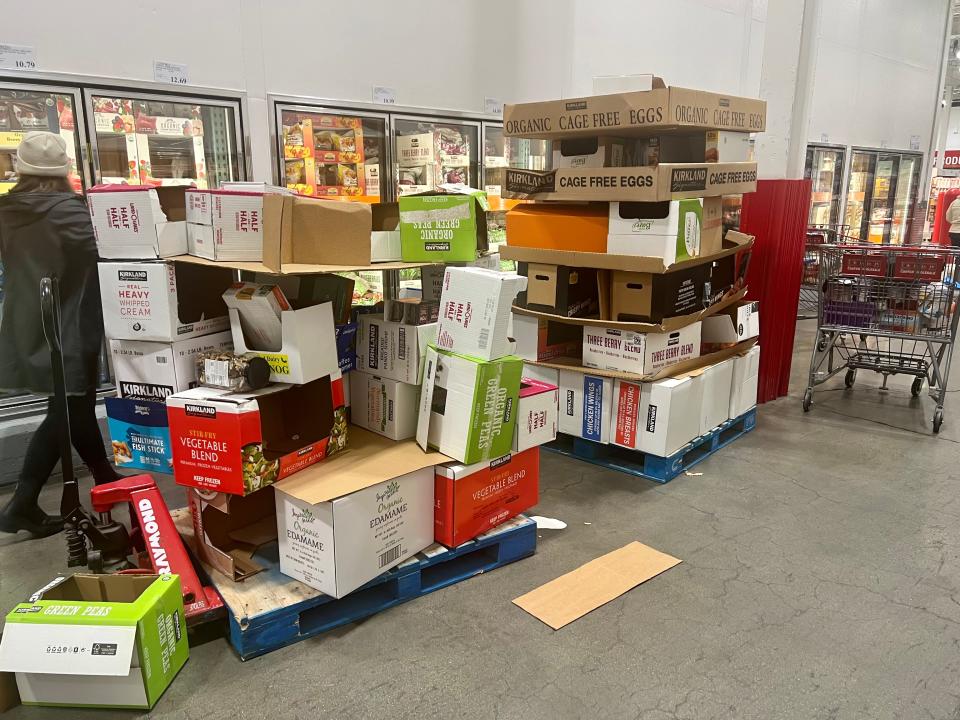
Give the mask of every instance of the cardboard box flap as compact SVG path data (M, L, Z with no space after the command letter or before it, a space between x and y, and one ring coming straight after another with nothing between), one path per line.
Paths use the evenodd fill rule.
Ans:
M535 317L567 325L599 327L605 327L636 332L649 333L671 332L680 329L718 313L740 301L747 294L747 289L743 288L734 294L723 298L718 302L696 313L668 318L657 324L649 323L602 320L595 318L589 318L567 317L554 314L536 311L514 305L512 310L515 314Z
M501 259L532 263L542 263L572 267L656 273L662 274L686 268L690 266L714 261L753 248L754 237L732 230L727 232L723 245L723 249L713 254L705 255L669 265L665 265L662 257L649 257L524 247L505 245L500 247Z
M758 338L752 338L736 345L713 353L705 354L695 358L667 366L654 373L642 376L634 373L589 368L581 365L582 360L578 358L561 357L546 361L538 361L524 360L526 364L576 372L587 375L644 382L654 381L669 377L673 377L691 370L715 364L735 355L743 354L756 344Z
M646 581L679 564L681 560L637 542L632 543L595 559L564 575L557 578L514 600L515 604L554 629L559 629L607 603Z
M278 483L276 489L304 502L312 504L328 501L429 466L448 462L452 459L438 452L423 452L413 440L396 442L355 426L350 426L350 442L346 450L339 453L319 464L301 471Z
M0 671L12 672L98 676L127 676L130 671L137 632L137 626L52 624L27 622L12 622L7 620L0 643ZM45 651L50 645L88 648L89 652L81 659L71 653L51 654Z

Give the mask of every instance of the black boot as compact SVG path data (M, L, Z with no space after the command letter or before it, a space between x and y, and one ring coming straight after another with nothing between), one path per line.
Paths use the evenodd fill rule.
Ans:
M35 499L25 498L18 485L17 491L0 513L0 532L15 533L24 529L36 538L47 537L61 532L63 528L63 520L58 516L49 516L37 505Z

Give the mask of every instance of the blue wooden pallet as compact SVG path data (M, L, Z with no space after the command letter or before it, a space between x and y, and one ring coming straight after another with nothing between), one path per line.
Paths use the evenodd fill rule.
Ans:
M242 660L248 660L321 633L365 618L394 606L534 554L537 540L536 523L521 515L481 537L452 549L435 545L341 599L336 599L318 592L280 573L277 544L269 545L254 558L265 570L238 584L215 572L211 573L214 583L223 596L228 612L229 640Z
M658 483L666 483L756 427L756 407L738 418L727 421L708 433L695 439L669 457L662 457L610 444L602 444L569 435L558 435L557 441L541 446L545 449L611 469L646 478Z

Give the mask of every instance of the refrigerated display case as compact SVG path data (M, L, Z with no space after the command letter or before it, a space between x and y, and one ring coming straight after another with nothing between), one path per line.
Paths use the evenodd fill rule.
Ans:
M222 182L242 179L242 158L239 128L239 107L236 101L192 97L127 93L113 89L85 89L88 114L92 119L93 130L91 134L95 177L99 183L137 184L162 186L195 184L198 188L216 188Z
M35 130L54 132L64 138L71 164L68 179L75 191L81 192L87 184L82 152L83 125L79 89L75 88L0 82L0 194L8 192L16 182L14 159L17 148L27 132Z
M850 233L861 241L879 244L903 244L907 238L907 231L915 209L922 158L922 154L894 151L853 148L852 152L844 218L844 223L850 226Z
M393 155L396 165L397 196L428 191L446 183L459 183L478 188L481 181L480 172L479 147L480 123L475 121L448 121L441 118L393 115Z
M845 148L816 145L808 145L806 153L805 178L811 180L812 189L810 213L808 222L813 225L830 226L839 224L845 154Z
M317 196L344 196L379 200L383 194L382 179L388 177L387 151L386 144L388 121L387 115L380 114L319 109L307 106L276 105L276 122L280 144L280 180L289 188L306 195Z

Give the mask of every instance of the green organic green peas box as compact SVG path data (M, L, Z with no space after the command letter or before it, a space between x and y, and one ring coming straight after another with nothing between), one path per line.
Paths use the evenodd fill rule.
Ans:
M177 575L75 575L56 579L8 613L0 647L0 672L14 672L22 704L147 709L152 708L187 660L189 652L180 581Z
M409 262L435 262L474 261L488 246L486 213L489 209L485 192L464 186L445 185L436 191L424 194L408 195L399 197L401 251L403 260Z

